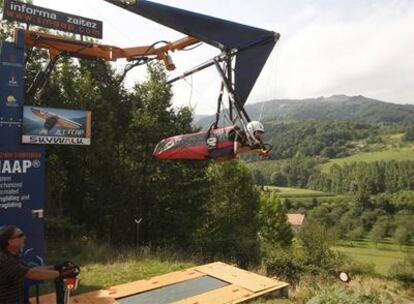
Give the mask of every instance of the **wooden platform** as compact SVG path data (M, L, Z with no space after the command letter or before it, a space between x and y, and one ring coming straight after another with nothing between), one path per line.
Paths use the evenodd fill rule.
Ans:
M120 285L107 289L87 293L71 297L70 304L119 304L118 300L123 299L128 301L128 297L157 290L160 291L168 286L171 294L171 289L174 288L174 284L181 284L191 280L207 276L224 282L226 286L172 302L162 302L173 304L218 304L239 303L268 294L272 294L277 292L280 296L287 296L287 292L288 284L280 281L262 276L219 262L191 268L183 271L175 272L152 278ZM56 300L54 293L40 297L40 304L54 304Z

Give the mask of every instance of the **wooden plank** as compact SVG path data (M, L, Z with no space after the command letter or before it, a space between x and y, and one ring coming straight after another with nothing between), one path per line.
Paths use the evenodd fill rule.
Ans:
M220 304L233 303L237 300L241 298L245 298L251 296L252 292L245 289L241 287L231 285L213 291L192 297L186 299L171 303L172 304Z
M260 297L264 295L273 293L274 292L284 288L288 288L289 284L288 283L280 282L280 284L279 284L273 288L262 291L257 293L253 293L249 296L246 296L242 298L235 300L237 301L232 302L232 304L237 304L242 303L249 300Z
M39 302L42 304L55 304L56 302L56 297L55 293L51 293L53 294L49 294L42 296L39 297ZM31 303L36 303L36 297L32 297L30 300Z
M209 264L195 268L196 270L211 276L254 292L259 292L263 290L269 289L279 284L279 281L272 279L250 272L241 269L219 262L215 263Z
M116 300L116 299L109 295L108 294L105 290L102 290L98 291L84 294L77 296L74 297L73 300L71 298L71 304L84 304L82 303L91 304L119 304Z
M70 298L70 304L94 304L87 296L83 295L79 295ZM44 304L42 303L44 302L40 301L41 304Z
M83 295L78 295L76 296L72 296L70 299L70 304L94 304L87 296ZM44 295L39 298L39 303L44 304L56 304L56 297L55 293L50 294ZM31 303L36 303L36 298L34 297L32 298L31 299ZM113 303L108 302L104 304L113 304L111 303L117 304L117 302L111 302Z
M104 296L108 298L120 298L143 292L144 292L159 288L174 284L180 282L204 276L204 274L192 269L181 271L171 273L148 279L144 280L137 281L116 286L108 289L99 291L91 292L87 294L89 298L94 299L96 296L101 298Z

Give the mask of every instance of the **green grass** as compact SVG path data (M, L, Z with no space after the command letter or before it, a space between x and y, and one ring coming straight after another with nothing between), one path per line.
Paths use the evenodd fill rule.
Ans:
M74 294L84 293L138 280L145 279L164 274L189 268L195 265L189 258L167 250L149 251L148 248L132 248L126 249L114 248L104 244L97 244L90 242L74 242L67 244L48 244L46 254L46 264L52 265L67 260L77 263L81 268L81 284ZM41 293L43 294L55 292L53 282L49 281L41 286Z
M306 189L299 188L281 187L267 186L265 189L276 191L278 195L282 198L315 198L330 197L334 197L337 195L336 194Z
M120 260L110 264L104 265L98 263L92 264L87 264L82 266L82 282L81 286L77 292L80 293L97 289L101 289L125 283L143 279L147 279L156 276L188 268L192 266L191 264L176 262L162 261L151 259L137 259L127 258L129 259Z
M388 242L381 243L376 246L372 243L366 240L352 242L344 241L338 243L333 249L337 251L345 254L362 263L371 264L375 265L375 272L380 275L387 276L392 265L398 262L403 261L408 252L414 252L414 246L405 246L401 249L398 245Z
M338 164L336 165L342 166L346 163L357 162L364 162L387 161L394 160L399 161L410 160L414 160L414 150L407 148L401 149L388 149L383 151L367 152L362 152L345 158L333 159L326 163L321 166L321 170L326 173L333 164Z

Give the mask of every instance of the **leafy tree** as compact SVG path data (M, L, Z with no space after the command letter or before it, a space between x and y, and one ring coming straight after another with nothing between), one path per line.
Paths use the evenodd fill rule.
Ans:
M267 185L267 180L263 173L259 170L252 170L251 172L253 180L256 185L263 186Z
M52 75L47 87L38 97L44 105L92 110L92 124L93 134L92 145L88 147L70 147L54 146L48 147L48 198L47 206L48 214L55 217L68 216L72 222L84 228L88 235L118 243L126 244L135 242L135 218L143 218L140 231L140 240L147 244L188 247L192 242L191 234L197 229L209 186L205 173L206 163L159 162L152 159L152 152L157 142L163 137L184 132L191 132L192 113L186 108L176 110L171 107L171 91L166 82L163 70L159 65L149 66L148 79L135 87L132 92L127 91L120 81L122 77L116 73L108 64L101 62L63 60Z
M361 215L360 218L360 222L362 226L362 228L366 231L370 231L376 222L378 218L385 217L387 216L387 214L384 210L380 209L377 209L373 210L364 210Z
M408 244L411 238L410 229L407 227L397 227L397 228L394 233L393 237L396 243L400 245L400 248L404 245Z
M335 262L335 258L333 253L330 248L333 242L333 239L327 228L314 221L308 221L301 230L298 235L301 244L304 252L304 256L306 263L309 267L315 271L326 270L332 268Z
M251 175L248 170L237 161L229 161L222 164L214 164L209 167L208 173L208 177L211 184L209 198L204 210L202 224L196 235L197 245L204 255L211 257L223 257L227 259L231 259L243 265L253 262L256 262L259 256L257 235L259 226L258 221L258 215L260 207L260 198L257 189L254 187Z
M308 185L312 188L330 192L343 193L351 193L355 194L361 207L370 207L371 202L368 201L368 196L386 192L394 193L405 190L414 190L414 178L412 175L414 168L414 161L381 161L372 163L360 162L353 162L342 166L334 165L331 168L329 174L321 173L316 170L313 171L309 179Z
M353 229L348 233L348 238L352 243L352 241L356 241L362 239L365 233L363 227L357 227Z
M407 129L403 137L402 138L403 141L409 142L414 141L414 128L410 127L412 128Z
M263 193L261 197L261 206L259 216L260 224L261 226L259 234L263 242L265 247L269 246L272 247L286 247L291 245L293 237L293 232L290 226L287 222L287 217L285 208L276 194L272 192L270 193Z
M271 159L284 159L291 158L299 153L305 156L313 156L336 157L342 152L346 150L347 143L351 141L366 138L371 134L378 134L378 127L374 126L355 124L350 122L334 121L305 121L298 119L303 121L286 122L266 125L266 133L273 147ZM308 111L305 115L309 115Z
M383 221L377 221L375 225L373 227L371 231L370 237L372 241L373 242L377 245L378 243L383 241L387 234L387 224Z
M290 160L288 160L282 164L282 174L286 177L287 181L287 185L291 187L305 187L308 183L309 178L315 171L315 167L318 162L317 160L308 157L304 157L302 154L298 154Z
M294 250L290 248L285 248L275 247L268 250L263 258L263 261L268 275L276 276L279 278L292 284L297 284L304 270L301 259L296 256Z
M282 187L287 186L287 181L285 175L283 175L280 171L276 171L271 174L270 180L270 184L275 186L279 186Z
M187 246L192 242L191 233L196 230L199 224L203 206L208 194L209 184L205 174L206 163L192 162L160 162L152 159L152 153L158 141L172 134L188 133L194 131L191 126L192 118L192 113L186 108L175 110L171 108L171 90L166 81L166 76L161 65L150 65L148 80L135 87L129 121L124 142L121 147L122 159L125 168L129 168L131 177L129 192L136 199L129 203L132 209L126 211L125 216L133 220L130 210L136 210L136 214L143 216L143 238L152 244L169 245L173 244Z
M334 158L336 156L336 152L334 148L332 147L328 147L324 148L321 152L321 156L328 158Z
M332 226L333 223L331 221L330 216L329 218L330 209L328 206L324 205L320 205L312 209L310 213L309 211L309 217L321 224L325 227L329 227Z

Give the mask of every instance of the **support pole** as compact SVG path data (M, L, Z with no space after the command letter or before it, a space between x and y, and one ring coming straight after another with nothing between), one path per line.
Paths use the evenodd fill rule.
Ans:
M142 218L138 219L140 220L134 219L134 221L136 224L136 246L138 249L139 245L139 226L142 221Z

